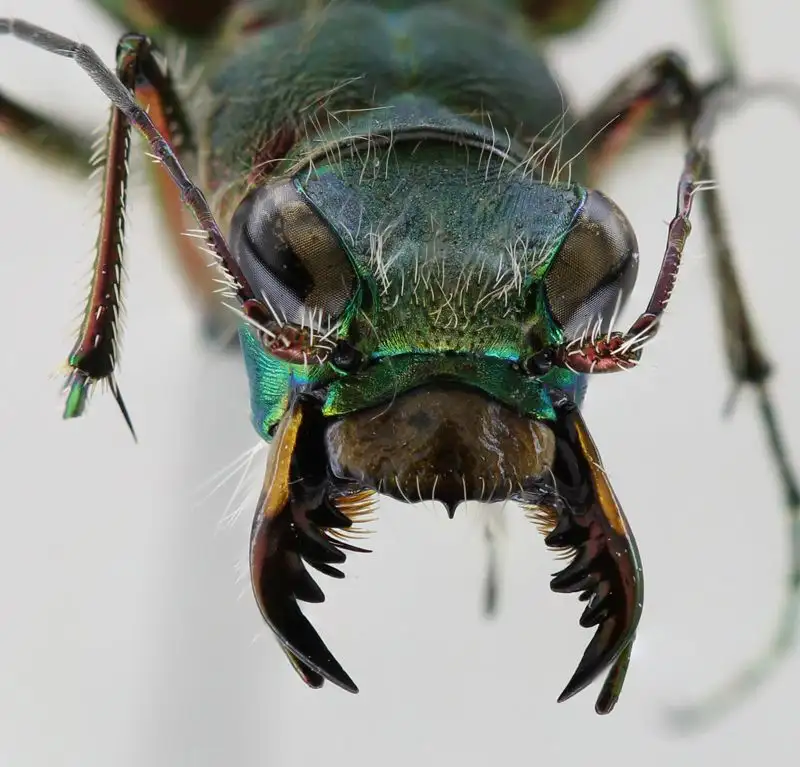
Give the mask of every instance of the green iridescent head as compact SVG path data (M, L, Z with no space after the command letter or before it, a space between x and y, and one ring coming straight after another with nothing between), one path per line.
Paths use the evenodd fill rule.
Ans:
M605 196L577 185L549 184L522 172L498 172L498 158L481 158L479 150L446 140L396 142L387 148L329 152L290 176L253 190L240 205L232 222L231 247L256 298L245 307L254 324L242 327L241 336L250 382L254 426L266 440L296 392L313 392L325 417L351 420L393 407L401 414L403 397L414 390L460 390L479 394L479 401L500 406L495 417L543 422L554 419L552 392L564 392L577 402L583 395L583 380L570 370L552 365L552 351L614 308L634 282L638 260L634 235L620 211ZM397 425L386 424L387 437ZM371 433L372 444L383 435Z

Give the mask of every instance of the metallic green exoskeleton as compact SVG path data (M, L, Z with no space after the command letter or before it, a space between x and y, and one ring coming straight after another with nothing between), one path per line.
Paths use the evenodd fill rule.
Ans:
M129 133L136 126L163 165L157 184L180 262L212 330L228 323L201 255L181 238L183 202L200 225L193 232L218 261L241 321L238 333L250 381L253 425L273 445L252 531L251 574L258 606L294 666L311 687L329 680L349 691L358 689L299 610L297 602L324 599L306 564L337 578L346 552L361 550L347 540L347 530L369 513L377 493L408 501L440 500L452 517L461 501L515 499L545 531L547 546L572 553L570 564L550 583L554 591L577 592L587 603L580 624L597 630L560 700L570 697L608 670L596 709L610 712L622 687L643 603L643 580L637 547L578 409L590 374L632 368L658 328L676 279L695 195L700 191L713 232L733 373L758 389L776 457L785 464L765 387L768 367L753 336L732 266L715 193L700 182L710 169L708 137L721 100L738 83L729 61L720 79L698 86L680 57L670 52L653 56L576 122L540 52L538 39L582 25L600 0L340 0L108 0L103 5L131 29L118 43L116 75L106 69L91 49L21 21L0 19L0 30L78 62L114 103L104 158L104 205L92 290L79 339L69 357L66 416L80 415L94 382L106 380L130 424L114 374ZM688 146L663 262L649 305L627 332L614 330L615 319L635 281L639 258L635 235L620 208L594 187L602 164L648 127L681 126ZM80 159L83 140L20 106L0 99L0 113L16 138L46 137L35 149ZM188 70L202 64L204 76L191 94L171 79L154 50L176 36L184 42ZM784 474L792 510L800 505L789 469Z

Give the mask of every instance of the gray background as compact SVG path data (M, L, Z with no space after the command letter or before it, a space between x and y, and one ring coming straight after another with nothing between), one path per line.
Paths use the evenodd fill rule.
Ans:
M0 765L301 765L516 764L749 764L792 760L800 653L754 699L712 730L689 739L665 727L665 707L692 699L719 682L764 645L780 603L787 549L781 501L749 395L729 422L720 417L730 385L724 365L702 230L697 226L663 332L638 371L592 383L585 415L640 544L647 575L646 608L625 695L611 718L593 714L595 688L564 705L554 703L591 635L578 627L578 600L549 592L547 575L557 567L535 530L515 509L508 509L501 615L484 623L478 610L484 559L477 507L448 522L443 509L383 504L371 556L350 556L344 583L321 579L329 602L307 610L363 692L353 697L331 687L316 693L303 688L259 618L243 567L254 495L234 522L224 519L236 479L209 496L207 479L254 444L242 365L200 346L139 168L132 196L127 332L120 381L141 438L135 447L109 396L97 396L86 419L61 423L57 367L70 347L91 259L96 205L90 185L50 171L0 143L2 369L0 487ZM774 384L799 462L796 334L798 117L781 105L761 104L727 123L717 138L720 174L746 281L773 354L782 356ZM648 51L673 44L689 54L698 74L710 74L712 62L691 1L612 2L590 29L557 45L553 59L579 106ZM661 255L682 161L677 139L629 156L603 186L623 206L637 229L644 261L632 308L643 306ZM6 39L0 43L0 88L90 127L106 122L104 99L74 66ZM752 77L783 76L800 81L791 2L729 2L744 67ZM78 0L0 0L0 15L20 15L95 46L111 62L116 31L98 12ZM255 491L261 480L264 452L257 455L246 487Z

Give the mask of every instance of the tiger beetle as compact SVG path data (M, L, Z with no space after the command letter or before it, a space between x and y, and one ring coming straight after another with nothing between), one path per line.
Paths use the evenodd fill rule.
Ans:
M544 533L546 546L566 553L570 563L550 581L555 592L576 593L587 603L579 623L597 630L558 701L569 699L605 672L595 711L610 713L621 692L643 606L643 572L634 538L580 411L589 376L633 369L658 331L677 279L695 201L709 231L729 366L737 384L753 388L796 529L800 496L786 456L767 383L770 369L745 304L721 210L709 142L717 117L753 90L739 79L724 33L717 34L722 74L710 82L697 82L678 53L653 54L575 121L540 51L539 40L582 27L601 0L347 0L102 0L100 4L133 32L121 36L112 73L91 48L21 20L0 17L0 32L76 62L113 103L104 149L90 160L90 142L78 133L0 95L3 134L49 157L103 169L102 213L91 287L80 332L67 361L65 418L80 416L96 383L106 382L132 432L133 427L115 376L130 129L141 132L160 168L155 191L167 215L177 260L210 328L235 327L249 378L253 426L271 448L250 538L250 571L256 603L292 665L311 688L328 681L354 693L358 689L300 610L297 601L322 602L325 596L305 566L339 579L346 553L366 551L351 542L381 493L406 502L441 501L451 518L461 502L516 500ZM614 323L636 280L639 258L636 236L620 207L596 188L604 169L635 141L665 127L682 131L686 149L662 262L649 302L627 330ZM179 38L189 69L202 66L203 78L188 92L172 77L156 47ZM184 208L194 215L199 246L185 236ZM772 655L748 672L751 687L769 671ZM785 622L791 619L800 581L794 577ZM800 573L800 547L794 546L791 572ZM723 11L709 6L718 32Z

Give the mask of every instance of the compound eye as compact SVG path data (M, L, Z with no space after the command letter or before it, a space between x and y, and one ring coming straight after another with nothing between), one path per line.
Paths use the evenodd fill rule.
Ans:
M600 318L605 330L618 304L620 309L628 297L637 277L639 257L637 240L631 224L618 206L601 192L589 190L582 207L544 279L547 298L552 315L564 331L567 339L578 337L587 326L593 325Z
M230 236L231 250L258 302L263 304L267 315L280 325L325 332L338 320L355 294L357 282L355 272L339 240L329 226L299 193L291 180L254 189L239 205L232 219Z

